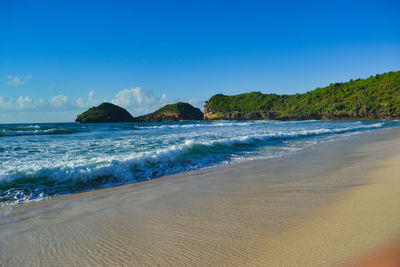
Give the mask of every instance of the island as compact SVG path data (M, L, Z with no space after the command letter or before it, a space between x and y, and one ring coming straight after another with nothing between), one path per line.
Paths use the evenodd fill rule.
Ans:
M172 122L186 120L203 120L204 116L202 111L198 108L194 107L188 103L178 102L179 103L171 104L167 105L152 113L142 116L134 118L136 122Z
M77 117L75 121L82 123L99 123L120 122L130 122L134 121L134 117L125 109L111 103L104 102L96 107L93 107L79 115Z
M76 122L85 123L100 123L123 122L170 122L186 120L203 120L204 116L200 109L194 107L187 103L180 102L167 105L152 113L134 118L127 110L114 104L105 102L96 107L93 107L77 116Z
M207 120L306 120L310 119L321 120L363 120L386 119L396 119L400 118L400 71L396 71L369 77L365 79L350 80L349 82L339 83L333 83L326 87L313 90L302 94L288 95L264 94L260 92L253 92L230 96L219 94L212 96L206 103L204 107L204 118Z

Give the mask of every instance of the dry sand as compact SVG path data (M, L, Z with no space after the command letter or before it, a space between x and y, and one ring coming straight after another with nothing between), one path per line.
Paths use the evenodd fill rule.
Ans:
M90 266L96 265L111 266L194 266L333 266L349 263L400 236L400 155L400 130L378 130L345 140L318 145L299 154L276 159L257 161L172 176L141 183L59 197L35 203L0 208L0 266L53 266L57 265Z

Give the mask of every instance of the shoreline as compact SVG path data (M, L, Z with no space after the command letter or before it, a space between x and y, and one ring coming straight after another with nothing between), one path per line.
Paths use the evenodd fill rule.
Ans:
M283 247L291 253L285 253L284 261L280 260L274 263L290 266L294 263L298 266L348 266L352 267L359 266L398 266L400 262L400 246L399 242L400 234L400 227L397 223L400 219L400 210L398 206L400 199L400 167L398 163L400 159L400 154L394 155L385 155L383 159L372 163L372 169L368 171L364 182L347 191L342 192L338 198L327 206L317 209L315 213L300 223L289 232L284 234L288 237L276 243L277 247Z
M305 250L294 245L304 238L310 238L309 225L314 225L326 213L339 214L333 207L358 190L362 196L364 188L373 183L370 177L388 159L396 155L400 144L400 129L373 130L342 140L318 144L293 155L263 160L258 160L194 171L142 182L57 197L42 201L0 208L0 263L7 265L34 265L71 264L162 265L172 266L197 265L272 265L283 265L291 259L299 264L298 257L303 259L304 264L312 262L316 264L322 259L304 257ZM341 252L329 257L330 265L343 263L350 257ZM353 251L350 258L360 255ZM365 251L368 246L357 249Z
M98 128L76 128L76 124L63 127L33 125L23 128L22 132L17 129L9 129L14 134L26 133L30 136L34 132L50 132L51 136L20 137L25 144L8 143L14 139L2 139L10 151L20 151L23 146L35 152L27 156L20 152L2 157L4 167L0 172L3 188L0 197L2 201L1 206L32 202L57 196L117 186L220 165L234 164L243 161L272 158L299 152L314 144L355 134L371 129L397 127L398 123L373 122L365 124L359 121L348 123L321 123L316 121L304 123L279 123L273 122L244 124L236 122L221 123L205 125L196 124L160 125L147 125L139 128L144 131L136 131L138 128L121 124L114 125L108 124ZM107 132L107 136L98 141L96 134L99 130ZM46 150L45 142L49 142L58 149ZM115 129L121 129L124 138L120 139L115 133ZM72 133L70 135L56 135L60 133ZM159 146L153 146L153 142L159 142ZM236 130L230 132L229 127ZM171 131L178 135L170 135Z

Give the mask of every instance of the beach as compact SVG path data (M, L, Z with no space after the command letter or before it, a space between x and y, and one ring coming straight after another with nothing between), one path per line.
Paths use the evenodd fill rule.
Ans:
M275 158L250 161L193 171L138 183L61 196L25 204L0 207L0 265L7 266L91 266L96 265L113 266L341 266L350 264L395 241L400 237L400 164L400 129L382 129L367 132L312 146L298 153Z

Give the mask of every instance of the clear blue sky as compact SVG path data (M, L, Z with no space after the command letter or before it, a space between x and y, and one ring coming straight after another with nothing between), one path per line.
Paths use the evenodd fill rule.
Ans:
M217 93L234 94L252 91L285 94L304 92L330 83L365 77L389 71L400 70L400 1L237 1L233 0L137 1L34 1L0 0L0 123L15 122L72 121L78 113L105 100L120 104L136 115L152 111L164 104L179 100L188 101L202 107L203 101Z

